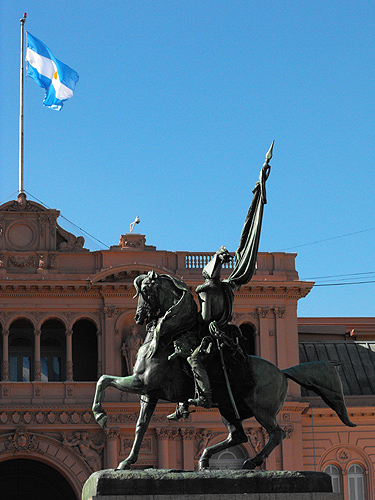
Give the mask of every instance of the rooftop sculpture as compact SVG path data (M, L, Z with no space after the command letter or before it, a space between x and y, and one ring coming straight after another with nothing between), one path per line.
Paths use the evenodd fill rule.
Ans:
M142 395L140 413L136 427L135 439L129 456L118 465L118 469L129 469L137 460L141 444L159 399L177 403L176 411L167 417L173 421L189 416L190 405L218 408L228 431L228 438L203 450L199 463L199 469L206 469L213 454L249 440L242 426L243 420L253 417L262 425L268 434L269 440L254 458L245 461L242 468L253 469L262 464L269 455L285 438L286 433L279 425L276 418L286 400L289 379L318 394L337 414L345 425L354 426L347 413L340 378L334 366L328 362L316 362L306 363L282 370L267 360L245 354L237 343L241 333L238 327L231 323L234 295L239 288L250 281L254 273L259 243L264 206L266 202L266 182L269 177L273 146L273 142L254 188L252 201L245 221L235 259L233 270L228 279L221 281L220 276L221 267L232 258L226 247L221 247L203 270L204 283L198 286L199 309L190 290L184 282L172 276L158 274L154 271L137 277L134 282L138 304L135 317L136 324L146 323L147 335L144 344L140 347L132 375L125 377L104 375L98 380L93 407L95 419L104 428L107 418L102 406L104 392L107 387L113 387L123 391Z

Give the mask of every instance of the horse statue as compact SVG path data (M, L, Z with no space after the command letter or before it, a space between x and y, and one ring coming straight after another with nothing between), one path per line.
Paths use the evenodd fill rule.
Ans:
M243 228L233 270L227 279L220 281L220 268L232 258L224 246L203 269L203 275L206 281L196 289L200 304L199 312L192 293L184 282L172 276L158 274L154 271L137 277L134 282L138 304L134 320L138 324L146 323L147 337L139 350L132 375L124 377L102 375L98 381L92 409L97 422L104 428L107 420L102 404L105 389L110 386L126 392L140 394L141 407L132 448L128 457L118 465L118 469L129 469L137 460L142 442L159 399L177 403L176 412L167 418L176 419L189 415L189 404L218 408L228 432L228 438L203 450L199 462L199 469L206 469L213 454L248 441L241 422L253 416L269 435L268 441L255 457L245 461L242 468L253 469L260 466L285 437L286 433L279 425L276 418L286 400L289 379L318 394L347 426L356 426L350 421L345 405L341 381L335 367L328 362L317 362L305 363L283 370L261 357L245 355L237 342L239 328L231 324L234 294L241 286L249 282L254 274L264 206L267 202L265 185L270 172L269 162L272 157L273 142L253 192L253 197Z
M153 271L139 277L135 281L135 286L139 293L138 304L135 317L136 324L141 324L146 320L150 326L144 344L140 347L132 375L124 377L102 375L97 384L93 408L95 419L104 428L107 418L102 406L104 392L107 387L113 387L122 391L142 395L140 413L136 426L134 443L128 457L118 465L118 469L129 469L137 460L141 444L159 399L177 403L194 397L194 381L189 371L187 361L182 356L173 356L174 350L173 339L184 330L191 332L197 324L197 308L192 294L184 283L168 275L160 275ZM288 386L287 379L291 379L305 388L315 392L335 411L343 423L349 426L356 426L350 420L345 406L341 381L335 367L330 362L315 362L305 363L283 370L266 360L256 356L247 356L248 362L240 375L238 366L228 371L234 399L237 403L238 417L236 415L229 396L220 364L212 352L208 369L212 386L212 397L213 407L217 407L227 428L229 433L226 439L204 450L199 461L199 469L208 468L210 456L227 448L246 442L248 438L242 426L243 420L254 417L268 434L269 440L262 450L253 458L246 460L242 467L246 469L253 469L262 464L269 455L282 441L286 434L277 422L276 418L286 398ZM156 340L162 324L166 325L165 333Z

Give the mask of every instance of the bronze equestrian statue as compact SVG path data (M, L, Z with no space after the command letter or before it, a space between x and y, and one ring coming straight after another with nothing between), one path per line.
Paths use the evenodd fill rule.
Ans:
M349 419L344 400L341 381L335 367L330 362L315 362L302 364L282 370L263 358L246 355L239 346L237 341L240 334L238 327L230 324L235 291L250 281L255 269L264 204L266 200L265 184L270 172L269 162L272 157L272 143L253 193L253 199L246 218L235 260L234 268L228 279L220 281L220 269L231 257L225 246L220 249L202 272L206 282L197 288L200 306L199 310L192 294L184 282L168 275L160 275L153 271L135 278L134 284L138 301L135 322L142 325L145 320L147 333L144 344L140 347L132 375L125 377L102 375L97 384L93 408L95 419L104 428L107 419L102 404L105 389L110 386L126 392L141 394L141 408L136 426L134 442L129 456L118 465L118 469L128 469L137 461L141 444L159 399L177 403L176 411L167 418L175 420L189 415L189 404L207 407L217 407L229 432L227 439L203 450L199 463L199 469L208 468L212 455L227 448L246 442L248 438L242 426L243 420L253 417L262 425L268 434L269 440L255 457L244 462L243 468L250 469L260 466L285 437L285 432L278 424L276 418L286 400L289 379L318 394L337 414L343 423L349 426L356 426Z

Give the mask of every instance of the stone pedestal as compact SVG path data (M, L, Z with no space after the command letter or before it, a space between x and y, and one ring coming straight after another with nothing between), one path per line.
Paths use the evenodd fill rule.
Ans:
M111 469L97 472L91 475L83 487L82 500L174 500L180 498L187 500L343 500L342 493L332 493L331 480L330 476L321 472L256 471L234 470L183 471L150 469L144 470L120 471Z

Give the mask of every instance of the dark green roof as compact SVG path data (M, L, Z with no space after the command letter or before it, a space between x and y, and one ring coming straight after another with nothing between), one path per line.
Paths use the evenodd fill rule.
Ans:
M299 343L299 349L300 363L323 360L332 362L337 365L341 378L345 395L375 395L375 342L357 341L334 341L318 342L304 341ZM302 396L313 395L310 391L303 389Z

